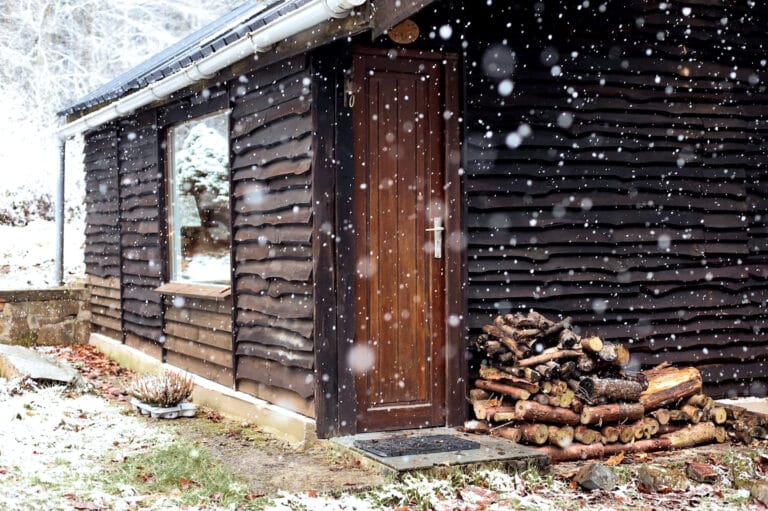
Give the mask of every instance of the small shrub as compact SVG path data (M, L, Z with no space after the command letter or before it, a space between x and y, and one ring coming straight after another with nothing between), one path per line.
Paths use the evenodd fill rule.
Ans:
M137 375L132 382L128 390L128 393L143 402L149 404L164 407L170 407L175 406L187 399L191 395L194 385L193 380L191 376L171 371L168 371L158 375Z

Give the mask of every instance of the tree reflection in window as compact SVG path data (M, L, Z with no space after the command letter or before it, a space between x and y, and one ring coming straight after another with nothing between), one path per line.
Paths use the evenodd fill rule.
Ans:
M171 270L171 280L204 283L229 283L230 277L229 145L228 136L229 116L224 112L186 122L170 128L168 135L169 166L169 218Z

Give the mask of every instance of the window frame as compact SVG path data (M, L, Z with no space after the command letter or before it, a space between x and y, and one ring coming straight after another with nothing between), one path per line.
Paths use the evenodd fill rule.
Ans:
M163 184L165 188L164 198L165 204L162 219L165 225L165 236L163 240L165 247L164 265L166 269L164 283L155 290L161 293L169 293L183 295L186 288L188 296L196 296L212 298L223 298L230 295L233 276L233 230L232 217L233 213L232 196L232 149L231 140L232 118L232 108L228 106L218 106L199 115L169 122L162 127L162 155L165 163ZM180 241L180 231L178 241L174 241L176 236L173 218L175 204L174 197L175 173L173 152L175 148L172 140L174 129L185 124L191 124L201 120L220 115L226 115L227 163L228 196L226 201L229 214L229 244L227 248L229 255L228 265L229 271L226 281L199 281L180 278L177 274L176 246Z

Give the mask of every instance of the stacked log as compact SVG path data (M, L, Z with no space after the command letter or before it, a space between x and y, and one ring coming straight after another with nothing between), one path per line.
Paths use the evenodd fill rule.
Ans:
M476 340L476 347L484 358L469 397L476 419L467 429L490 434L539 447L555 461L603 456L618 453L663 450L725 441L727 437L743 441L764 434L763 424L745 421L737 409L720 406L702 392L702 382L700 372L694 367L672 367L666 363L643 372L630 372L627 367L631 355L626 347L592 335L582 337L573 330L570 318L553 321L531 310L528 314L517 313L498 316Z

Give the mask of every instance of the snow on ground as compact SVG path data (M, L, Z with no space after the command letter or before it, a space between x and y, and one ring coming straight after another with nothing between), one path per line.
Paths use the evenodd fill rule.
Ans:
M27 226L16 226L0 225L0 290L12 290L30 288L45 288L56 287L54 280L54 265L56 241L55 222L42 220L31 220ZM84 231L82 223L72 222L65 226L64 280L67 285L83 278L84 272Z
M128 484L122 489L123 495L110 495L99 486L99 476L112 458L125 456L169 440L168 436L139 418L124 414L125 407L110 404L95 394L72 395L59 386L30 388L16 380L10 381L0 378L0 509L5 511L94 509L133 510L140 499ZM172 509L177 508L161 499L152 503L151 509Z

